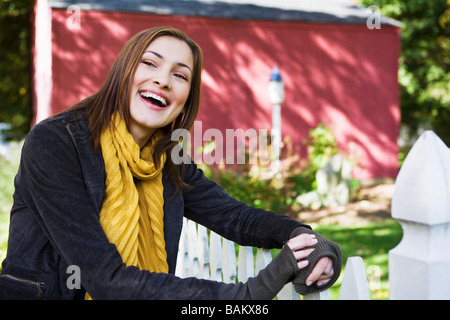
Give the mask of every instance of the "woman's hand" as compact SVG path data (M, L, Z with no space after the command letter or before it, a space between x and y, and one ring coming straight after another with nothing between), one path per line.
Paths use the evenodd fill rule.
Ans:
M305 268L309 263L307 260L303 260L315 249L310 248L317 243L317 240L313 234L302 234L289 240L287 244L293 253L295 257L298 262L298 268L301 269Z
M334 272L333 263L331 259L327 257L322 257L317 263L315 267L310 274L306 280L306 285L309 286L315 282L317 281L317 287L321 287L325 285L330 281L334 274Z
M305 258L314 250L313 246L318 242L314 234L308 234L304 233L289 240L287 244L292 251L295 257L298 262L298 268L302 269L308 266L309 262ZM319 287L323 286L328 283L334 274L333 263L331 259L327 257L324 257L319 260L314 268L309 275L306 280L306 285L309 286L317 281L317 286Z

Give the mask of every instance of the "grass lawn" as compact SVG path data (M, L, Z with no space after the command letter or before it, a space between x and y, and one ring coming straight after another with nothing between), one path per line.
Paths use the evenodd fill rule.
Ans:
M399 223L392 219L387 219L381 222L355 227L342 227L335 225L321 225L313 228L318 232L325 237L337 242L341 248L343 256L343 263L345 264L348 257L359 256L363 258L369 283L371 299L376 300L389 299L388 266L388 252L398 244L402 237L402 229ZM336 283L330 290L331 299L338 299L340 287L342 280L344 271L343 269L341 275Z
M343 256L343 267L340 277L330 289L330 300L338 300L346 264L348 257L359 256L363 259L368 280L370 295L372 300L384 300L389 299L388 260L388 252L398 244L402 237L402 229L399 223L392 219L387 219L381 222L361 226L347 227L343 227L336 225L317 225L311 224L314 230L323 236L334 241L340 246ZM272 256L278 254L279 250L272 250Z

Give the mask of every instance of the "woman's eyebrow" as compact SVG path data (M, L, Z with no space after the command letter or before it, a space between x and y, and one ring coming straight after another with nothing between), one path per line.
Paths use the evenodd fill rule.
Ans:
M164 57L160 54L158 52L150 51L145 51L145 53L151 53L159 58L164 60ZM192 72L191 68L187 65L181 62L178 62L177 65L183 67L187 68L188 69Z

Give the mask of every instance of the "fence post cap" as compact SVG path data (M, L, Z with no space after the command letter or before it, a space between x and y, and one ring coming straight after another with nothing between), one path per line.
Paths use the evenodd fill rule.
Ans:
M432 131L425 131L418 139L411 149L404 162L397 177L392 202L392 214L393 218L416 222L431 225L450 222L450 208L449 204L450 194L450 170L448 166L450 162L450 153L449 149L441 139Z

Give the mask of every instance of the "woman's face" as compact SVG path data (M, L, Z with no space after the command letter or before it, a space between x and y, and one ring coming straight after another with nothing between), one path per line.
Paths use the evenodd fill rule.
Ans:
M131 117L130 126L130 132L138 144L142 148L156 129L166 126L174 120L182 111L190 91L193 68L193 56L190 47L183 41L173 37L167 36L161 36L153 41L146 50L136 70L132 84L130 102L130 113Z

